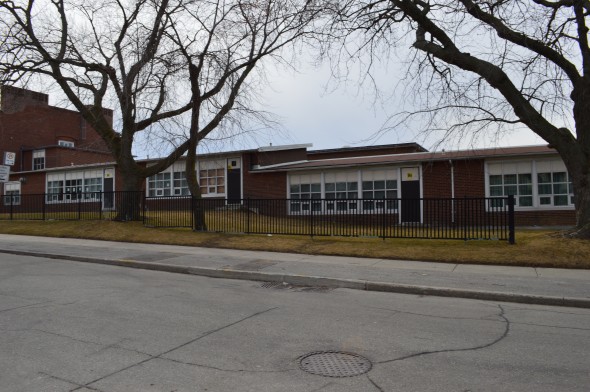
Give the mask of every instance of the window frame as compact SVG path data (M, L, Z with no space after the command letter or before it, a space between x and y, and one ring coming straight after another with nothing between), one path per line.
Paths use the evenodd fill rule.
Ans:
M46 167L46 152L43 148L39 150L33 150L32 153L32 171L44 170Z
M572 210L576 207L573 202L573 190L571 186L571 178L565 167L563 160L558 157L533 157L527 160L519 159L503 160L497 159L485 161L485 196L488 198L501 197L491 195L491 186L497 186L491 183L491 176L496 175L515 174L507 172L515 170L506 170L505 167L517 167L524 164L530 165L531 182L532 190L532 206L522 206L517 202L515 206L515 211L550 210ZM565 194L557 194L553 193L553 186L554 182L548 183L541 183L538 176L542 174L550 173L553 181L553 173L562 173L566 173L566 179L570 182L557 182L557 183L568 187L568 200L568 205L554 205L554 196L558 195L565 196ZM544 194L540 193L540 185L551 185L552 189L552 194ZM488 211L501 206L496 203L486 203ZM541 204L541 197L551 197L551 204ZM502 165L502 174L497 174L497 167L493 169L492 174L491 166ZM515 194L515 201L519 196ZM518 187L520 184L513 184ZM524 173L515 173L518 174L526 174Z

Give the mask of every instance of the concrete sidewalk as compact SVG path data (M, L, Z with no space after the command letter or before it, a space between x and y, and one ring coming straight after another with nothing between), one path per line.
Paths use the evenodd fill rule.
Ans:
M86 240L8 235L0 235L0 252L4 253L80 261L223 278L273 282L306 286L325 286L367 290L466 298L523 303L590 308L590 270L575 270L543 268L488 266L329 256L319 256L271 252L235 250Z

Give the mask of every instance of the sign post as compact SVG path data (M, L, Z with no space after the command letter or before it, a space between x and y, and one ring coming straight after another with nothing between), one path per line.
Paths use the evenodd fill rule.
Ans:
M9 166L13 166L15 163L16 153L12 152L4 152L4 160L3 165Z

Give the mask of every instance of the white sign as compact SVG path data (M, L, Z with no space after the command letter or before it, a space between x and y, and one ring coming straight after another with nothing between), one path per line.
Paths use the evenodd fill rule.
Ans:
M8 182L9 178L10 171L10 167L8 166L0 165L0 182Z
M12 152L5 152L4 155L4 165L13 166L15 163L16 153Z

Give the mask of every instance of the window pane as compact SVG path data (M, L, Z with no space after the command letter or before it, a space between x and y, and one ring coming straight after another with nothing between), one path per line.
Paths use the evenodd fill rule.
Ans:
M518 177L519 184L528 184L532 183L532 175L530 174L519 174Z
M519 197L519 198L518 202L519 206L527 207L528 206L532 206L532 196L525 196L523 197Z
M543 195L552 194L552 185L550 184L539 184L538 186L538 190L539 194Z
M540 197L540 204L543 205L550 205L551 203L551 198L549 197Z
M374 189L378 189L381 190L385 189L385 181L374 181Z
M297 183L297 185L291 185L290 188L290 192L293 193L299 193L300 191L300 187Z
M372 190L373 188L373 182L371 181L363 181L362 186L364 191L365 190Z
M504 175L504 184L516 184L517 182L517 178L516 174L511 174L509 175Z
M501 185L502 183L502 176L500 175L490 175L489 180L490 185Z
M363 198L366 199L372 199L373 197L373 192L369 191L367 192L363 192Z
M374 198L377 199L381 199L385 198L385 191L375 191L374 194Z
M567 182L567 176L566 172L556 172L558 173L553 173L553 182Z
M566 195L562 195L558 196L554 196L554 205L557 206L564 206L568 205L568 196Z
M538 182L541 183L550 183L551 181L551 173L539 173L538 176Z
M336 190L339 191L345 191L346 189L346 183L341 182L337 182L339 183L336 183Z
M504 194L505 196L512 195L517 195L517 187L516 185L512 185L510 186L505 186L504 189Z
M347 186L349 188L347 189L351 191L355 190L354 191L358 190L358 183L356 182L349 182Z
M567 194L568 192L568 185L566 184L554 184L553 187L553 193L556 194Z
M308 184L301 184L301 192L310 192L310 185Z
M395 181L386 181L386 188L391 190L392 189L397 189L397 182Z
M532 185L519 185L519 195L532 195Z
M331 192L335 190L335 184L333 183L326 183L325 186L325 191L327 192Z
M494 197L495 196L503 196L503 190L502 186L491 186L490 189L490 196Z
M311 191L314 192L321 192L321 184L319 183L314 183L316 184L311 184Z

